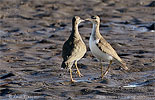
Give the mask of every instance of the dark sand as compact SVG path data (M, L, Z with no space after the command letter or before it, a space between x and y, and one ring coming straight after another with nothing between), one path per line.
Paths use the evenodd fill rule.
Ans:
M154 91L155 93L155 32L149 28L155 21L155 2L151 4L152 0L0 0L0 77L0 100L73 100L77 100L81 99L86 100L154 100L155 98ZM68 71L60 68L62 60L61 56L62 46L64 42L68 39L71 29L71 20L74 15L78 15L82 18L86 18L96 14L99 15L101 19L101 24L100 31L106 40L112 45L123 60L125 60L130 70L127 72L120 68L120 66L114 62L107 76L103 80L97 79L100 75L100 69L98 61L92 55L88 46L88 42L91 31L92 24L89 22L81 23L79 26L79 30L82 37L87 46L88 51L84 57L78 63L79 69L84 76L81 78L78 77L74 68L73 76L78 82L70 84L70 79ZM103 62L104 69L106 70L108 64L107 62ZM151 29L155 29L153 25Z

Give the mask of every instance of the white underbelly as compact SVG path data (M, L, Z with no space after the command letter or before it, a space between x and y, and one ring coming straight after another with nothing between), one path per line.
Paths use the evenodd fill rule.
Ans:
M108 61L113 59L113 57L108 54L104 53L99 49L95 43L95 41L89 40L89 46L92 53L97 59L101 60Z

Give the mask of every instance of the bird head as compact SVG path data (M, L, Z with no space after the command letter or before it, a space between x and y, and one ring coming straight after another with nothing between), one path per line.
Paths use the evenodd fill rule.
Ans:
M76 24L80 24L78 23L85 21L78 16L74 16L72 20L73 23Z
M91 18L84 19L90 21L95 24L101 23L100 22L100 20L99 16L95 15L96 16L91 16Z

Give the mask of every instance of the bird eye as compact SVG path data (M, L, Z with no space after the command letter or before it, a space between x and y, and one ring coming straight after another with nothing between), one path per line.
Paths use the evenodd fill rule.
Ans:
M93 19L96 19L96 17L94 16L90 17Z

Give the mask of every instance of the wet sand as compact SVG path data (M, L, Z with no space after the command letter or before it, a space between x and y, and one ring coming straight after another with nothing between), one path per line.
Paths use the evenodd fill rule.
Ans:
M155 21L154 12L155 8L153 0L83 0L85 1L77 0L34 0L1 0L0 3L0 76L0 99L3 100L31 100L80 100L78 99L87 100L151 100L155 99L154 91L155 83L155 69ZM90 34L92 25L90 22L81 23L79 26L79 30L82 37L87 46L87 52L83 58L78 63L79 69L84 76L80 78L77 75L74 67L73 77L78 81L74 83L69 83L70 77L68 71L60 68L62 60L61 55L63 43L68 39L71 29L71 20L74 15L77 15L84 19L93 15L99 15L101 19L100 31L104 37L115 49L121 58L125 60L130 70L127 72L122 69L116 62L113 62L112 66L109 72L103 80L97 79L100 75L100 70L99 63L91 53L88 44ZM104 69L106 70L108 63L107 62L103 62Z

